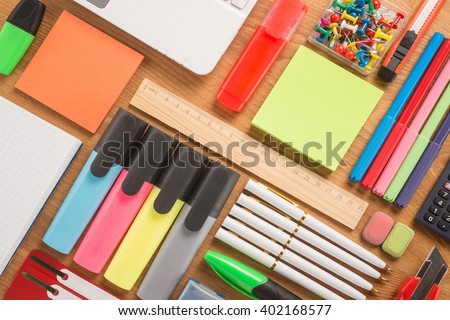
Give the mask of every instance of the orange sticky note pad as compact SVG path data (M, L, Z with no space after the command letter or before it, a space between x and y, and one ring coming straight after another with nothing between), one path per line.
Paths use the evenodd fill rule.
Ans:
M61 15L27 68L17 83L15 87L93 133L95 133L105 117L118 98L144 58L142 55L69 13L64 11Z

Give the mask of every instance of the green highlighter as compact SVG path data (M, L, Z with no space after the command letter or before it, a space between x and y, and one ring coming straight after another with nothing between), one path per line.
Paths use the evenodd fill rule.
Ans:
M220 278L233 288L245 295L255 300L302 300L302 299L262 274L238 261L220 253L210 250L205 255L204 259Z
M438 103L434 109L407 155L398 171L397 172L384 195L384 199L392 203L396 199L428 145L433 134L446 114L450 103L450 86L449 84L441 97Z
M45 11L45 5L37 0L21 0L12 12L8 18L0 32L0 73L4 75L9 76L25 54L33 41L36 35L43 18Z

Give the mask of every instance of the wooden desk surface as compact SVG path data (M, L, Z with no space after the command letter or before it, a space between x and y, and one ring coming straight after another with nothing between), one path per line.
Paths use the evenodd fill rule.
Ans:
M43 24L30 50L10 77L0 76L0 95L74 135L83 141L85 145L33 227L0 281L0 298L4 294L17 270L32 249L39 248L57 258L90 279L97 282L123 299L136 299L135 290L126 292L109 283L100 275L94 275L77 266L72 260L72 255L67 256L57 253L43 244L41 239L93 148L119 106L125 107L132 112L145 118L152 124L171 132L168 128L130 106L129 102L142 80L146 77L176 93L180 96L245 132L249 131L251 121L295 52L301 44L310 47L306 39L329 0L318 1L306 0L309 12L291 41L256 93L249 106L240 115L227 111L215 103L215 95L221 83L264 16L273 1L260 0L236 38L215 70L207 76L197 76L69 0L41 0L48 6ZM67 10L146 56L145 60L125 90L96 135L92 135L14 88L15 84L63 10ZM384 259L396 271L388 275L390 283L382 283L375 281L375 285L382 293L378 295L368 295L368 299L392 299L396 288L405 277L416 273L422 262L434 245L438 246L446 261L450 263L450 252L449 243L413 223L414 217L450 156L450 141L446 142L443 149L426 176L407 209L399 210L348 179L348 175L383 115L389 107L431 36L436 31L447 31L450 18L450 2L447 2L404 70L394 83L387 85L377 80L374 73L365 79L384 90L385 94L353 144L344 159L348 166L339 168L327 177L333 182L369 202L369 206L362 220L354 231L338 225L316 210L303 206L307 210L323 221L335 227L344 234ZM217 240L213 236L250 177L241 170L242 177L212 231L172 296L177 297L189 278L194 277L224 295L228 299L245 299L243 295L236 292L219 280L202 259L207 249L220 251L237 259L262 272L307 300L317 297L290 281L250 259ZM395 260L378 248L371 247L361 239L361 232L372 213L380 210L389 214L397 221L401 221L415 230L416 235L409 248L402 258ZM0 23L3 23L18 0L2 0L0 7ZM390 0L412 13L421 0ZM450 299L450 275L441 284L441 299Z

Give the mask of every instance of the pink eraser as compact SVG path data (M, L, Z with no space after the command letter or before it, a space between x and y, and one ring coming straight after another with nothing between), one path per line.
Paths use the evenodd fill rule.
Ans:
M374 213L365 227L362 234L363 238L368 242L375 246L381 245L387 237L394 225L394 220L388 215L380 211Z

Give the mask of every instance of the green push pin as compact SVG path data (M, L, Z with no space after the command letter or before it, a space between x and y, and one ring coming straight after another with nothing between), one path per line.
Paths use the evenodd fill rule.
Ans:
M353 3L353 2L346 5L342 3L338 0L334 0L332 5L333 7L337 7L343 10L349 11L347 10L352 7Z
M374 14L375 12L375 8L373 2L373 0L368 0L369 9L369 13L371 14Z
M329 38L331 36L332 30L329 29L327 30L321 27L320 28L320 24L317 24L315 28L315 30L320 32L322 34L323 38Z

